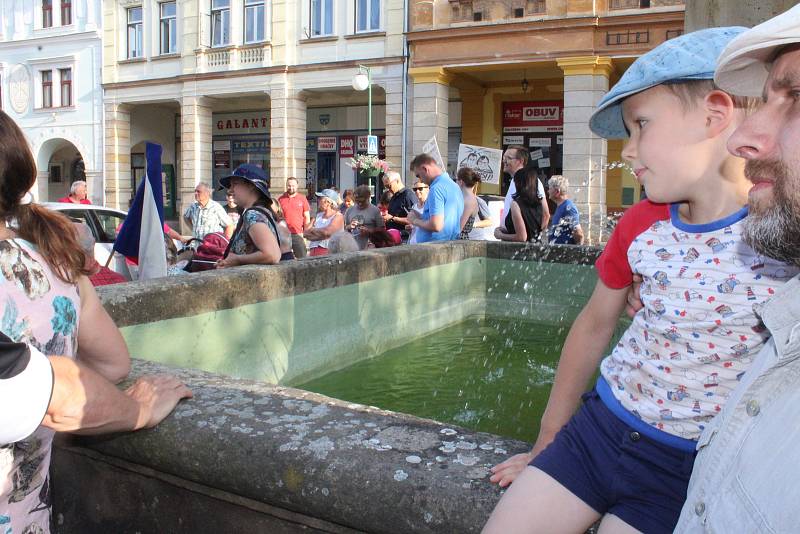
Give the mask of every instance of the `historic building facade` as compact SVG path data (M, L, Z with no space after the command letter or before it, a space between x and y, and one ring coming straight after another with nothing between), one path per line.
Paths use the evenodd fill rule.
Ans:
M144 171L144 141L155 141L163 146L165 206L168 215L176 216L191 200L197 182L216 182L242 162L252 162L269 170L273 191L283 191L287 176L299 177L302 187L317 188L333 186L343 189L355 186L357 176L347 164L350 157L365 149L369 122L375 135L380 136L382 153L395 166L401 166L404 83L404 5L402 0L112 0L104 2L104 55L106 192L108 205L126 208ZM371 122L367 90L354 90L353 76L368 69L372 84Z
M37 184L32 193L41 201L55 200L65 195L74 180L88 181L90 199L97 204L104 201L102 148L103 144L102 117L100 6L102 0L2 0L0 4L0 105L22 128L29 138L38 169Z
M544 175L563 174L571 180L572 196L585 216L591 241L598 241L608 213L622 210L638 200L640 191L632 175L612 162L620 160L621 141L608 142L591 134L587 122L600 98L638 56L668 39L682 34L684 24L683 0L410 0L409 73L413 82L409 89L409 126L412 151L417 151L435 134L441 152L449 156L448 168L454 169L458 143L503 149L511 144L525 144ZM460 111L457 128L443 113L455 108ZM501 193L501 184L483 184L480 191Z

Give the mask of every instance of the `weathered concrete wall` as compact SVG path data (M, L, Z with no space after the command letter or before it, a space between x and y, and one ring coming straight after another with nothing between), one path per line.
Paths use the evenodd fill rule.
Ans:
M796 0L687 0L685 10L685 31L690 32L709 27L726 26L742 26L751 27L760 23L789 9L796 4Z
M186 381L194 391L194 398L183 403L157 428L114 437L74 439L70 448L59 444L54 457L53 496L58 533L192 532L245 532L348 531L413 533L479 532L501 493L487 481L490 467L508 456L527 449L529 444L333 399L300 390L217 376L197 371L168 369ZM162 365L135 360L133 375L167 371Z
M194 390L194 398L184 402L156 429L111 437L78 439L57 445L53 465L53 497L57 533L192 532L395 532L402 533L479 532L502 492L488 482L489 468L511 455L529 449L530 444L337 400L300 390L135 360L133 375L167 371L177 374ZM103 288L99 293L117 322L127 327L229 310L242 310L266 301L301 295L321 295L331 290L446 265L482 262L484 279L477 282L477 291L514 291L526 302L525 278L561 262L573 287L566 300L584 300L594 280L591 268L599 250L579 247L539 247L500 243L449 243L382 250L270 267L246 267L226 272ZM170 334L187 342L187 353L197 333L190 328ZM516 304L510 297L484 299L507 311ZM464 274L450 271L443 285L462 282ZM540 303L530 300L532 311L541 312ZM421 287L417 299L431 298ZM550 297L566 299L556 290Z

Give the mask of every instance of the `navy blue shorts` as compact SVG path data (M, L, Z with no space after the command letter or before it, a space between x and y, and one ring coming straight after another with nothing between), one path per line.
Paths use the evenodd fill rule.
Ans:
M696 453L688 453L660 443L637 432L613 414L594 390L584 395L582 407L559 432L552 443L529 464L548 474L600 514L611 513L643 533L671 533L676 525L687 494L687 488Z

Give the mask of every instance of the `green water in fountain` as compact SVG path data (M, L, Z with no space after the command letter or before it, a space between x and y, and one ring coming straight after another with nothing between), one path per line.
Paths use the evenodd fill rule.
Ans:
M469 428L533 442L538 432L539 422L547 401L561 349L569 326L488 318L467 320L435 333L421 337L379 356L359 362L345 369L333 372L299 386L303 389L350 401L428 418Z

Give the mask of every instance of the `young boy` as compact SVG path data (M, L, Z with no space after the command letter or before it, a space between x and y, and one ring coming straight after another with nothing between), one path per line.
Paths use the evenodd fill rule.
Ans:
M589 124L594 132L606 138L630 137L623 152L649 197L626 212L597 263L599 280L590 300L576 320L565 343L555 382L532 453L515 456L494 468L491 480L503 486L516 479L493 512L484 532L582 532L602 517L600 532L672 532L679 515L694 460L696 442L704 426L717 413L767 338L751 305L767 299L779 285L797 273L796 269L759 256L740 239L749 185L743 174L743 161L728 154L725 142L744 116L746 104L715 88L712 79L717 57L726 44L745 28L713 28L673 38L638 59L601 101ZM600 365L600 378L575 415L579 400L613 334L634 273L644 277L641 293L644 306L609 356Z

